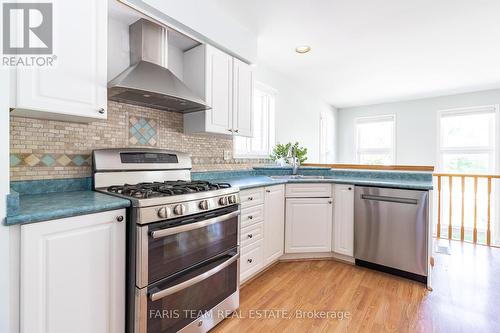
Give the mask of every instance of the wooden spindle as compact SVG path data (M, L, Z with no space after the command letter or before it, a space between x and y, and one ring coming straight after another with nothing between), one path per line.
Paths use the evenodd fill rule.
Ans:
M487 190L488 194L487 203L487 239L486 241L488 246L492 245L491 244L491 196L492 178L488 176L487 181Z
M465 176L461 176L461 222L460 237L461 241L464 241L465 236L464 221L464 209L465 203L464 199L465 193Z
M449 194L450 192L449 199L449 216L448 235L448 239L452 239L452 209L453 185L453 177L451 176L449 176Z
M438 209L437 216L437 238L439 239L441 235L441 176L438 176L437 179L438 179L438 183L437 185L438 189L437 193L438 197L438 204L437 211Z
M478 176L474 177L474 219L473 224L473 243L476 244L477 242L477 196L478 180Z

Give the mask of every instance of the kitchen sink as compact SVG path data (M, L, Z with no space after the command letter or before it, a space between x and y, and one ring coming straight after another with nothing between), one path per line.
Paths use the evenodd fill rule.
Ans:
M309 175L311 176L303 175L281 175L277 176L272 176L269 178L276 179L302 179L306 180L311 179L309 180L320 179L325 179L325 177L323 176L317 176Z

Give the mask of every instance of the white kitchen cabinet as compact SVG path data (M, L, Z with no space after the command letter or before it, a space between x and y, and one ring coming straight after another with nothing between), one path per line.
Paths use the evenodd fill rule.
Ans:
M264 264L271 264L284 254L284 237L285 221L284 217L285 209L285 196L284 198L285 188L284 184L273 186L265 187L264 210L265 214L264 221Z
M233 128L235 135L248 137L252 137L253 133L252 125L253 126L252 112L253 108L253 73L250 66L237 59L233 58Z
M125 215L125 209L99 213L25 225L21 226L21 293L20 298L21 332L26 333L48 332L53 333L79 332L84 333L124 333L125 312L125 220L120 221Z
M240 282L242 283L248 280L262 270L263 266L263 240L259 240L254 243L250 245L243 248L241 252L240 267Z
M107 1L95 0L53 0L53 54L57 57L53 67L16 67L11 98L12 114L31 117L75 121L91 121L97 119L106 119L107 101Z
M331 252L332 248L332 216L333 218L332 198L286 198L286 217L285 248L285 253Z
M354 185L334 185L334 196L335 200L334 215L333 252L352 257L354 248Z
M212 108L209 110L184 114L184 131L189 134L198 133L209 133L229 135L252 136L252 111L253 89L253 74L250 66L207 44L202 44L184 53L184 61L183 82L203 99Z
M328 183L291 183L286 185L286 197L295 197L299 198L308 197L314 197L318 198L323 197L332 197L332 185Z

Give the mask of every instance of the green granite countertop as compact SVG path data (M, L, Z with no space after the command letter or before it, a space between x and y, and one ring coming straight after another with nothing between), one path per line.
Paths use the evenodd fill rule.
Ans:
M343 178L339 177L326 177L322 179L274 179L268 176L247 176L243 177L239 177L215 179L211 179L211 181L228 183L234 187L238 187L243 190L246 189L280 184L293 183L326 183L349 184L361 186L372 186L394 188L420 190L432 190L433 186L431 181L386 179L372 179L347 177Z
M19 199L19 208L15 215L9 216L5 219L5 224L10 225L23 224L51 220L67 217L89 214L123 208L130 206L130 201L116 197L92 191L76 191L72 192L49 193L28 195L21 195Z

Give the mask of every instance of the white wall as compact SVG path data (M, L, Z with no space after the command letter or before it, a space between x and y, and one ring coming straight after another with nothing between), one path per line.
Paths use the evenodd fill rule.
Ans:
M186 34L196 39L213 45L220 49L249 63L254 63L257 58L257 36L232 17L227 14L218 4L212 1L188 0L123 0L121 1L141 9L169 25Z
M130 65L130 55L129 32L129 25L111 17L108 17L108 60L107 65L108 81L112 80Z
M339 148L338 163L351 163L356 162L355 145L355 130L354 126L355 118L359 117L390 114L396 114L396 164L417 165L435 165L436 161L437 137L437 111L445 109L496 104L500 104L500 90L490 90L486 91L401 102L340 109L338 113L338 140Z
M9 114L8 110L9 82L9 74L7 70L0 68L0 91L3 91L0 95L0 150L1 154L0 163L0 252L0 332L11 332L10 307L11 298L10 293L10 246L9 227L3 226L3 221L6 215L6 196L9 190Z
M335 109L320 98L309 92L298 83L293 81L282 75L262 66L255 67L255 79L277 90L278 94L276 98L276 141L282 143L298 141L303 146L308 148L308 158L307 162L314 163L319 163L319 139L320 135L319 131L320 117L321 111L335 118ZM334 162L334 157L332 154L331 160L330 162ZM334 132L330 140L334 140Z

